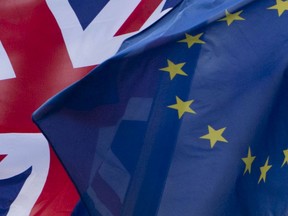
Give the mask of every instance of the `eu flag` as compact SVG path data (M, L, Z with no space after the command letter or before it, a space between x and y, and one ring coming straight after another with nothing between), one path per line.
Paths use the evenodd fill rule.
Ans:
M233 0L184 0L181 4L148 30L126 41L119 53L99 66L86 77L47 102L35 113L33 118L53 146L75 184L90 215L157 216L211 216L288 215L288 77L287 71L288 63L288 1L282 0Z

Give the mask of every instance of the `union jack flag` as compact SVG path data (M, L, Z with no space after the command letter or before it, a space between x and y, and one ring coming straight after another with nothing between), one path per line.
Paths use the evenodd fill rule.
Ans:
M149 26L160 18L180 2L180 0L90 0L20 0L2 2L0 6L0 140L0 215L69 215L79 198L78 194L55 154L44 137L31 121L31 114L47 99L67 86L81 78L97 65L116 53L124 40Z

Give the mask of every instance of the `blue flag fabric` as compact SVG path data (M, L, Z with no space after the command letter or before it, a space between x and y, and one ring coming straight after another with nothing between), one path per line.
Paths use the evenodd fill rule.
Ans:
M288 62L287 54L288 48L288 2L283 0L240 1L186 0L156 24L141 34L132 38L124 43L121 51L115 56L99 66L86 77L47 102L34 114L33 118L53 146L75 184L87 209L91 215L158 216L225 215L245 216L250 215L288 215L288 209L288 76L287 72Z
M24 172L12 177L5 179L0 179L0 215L2 216L7 215L10 207L13 202L16 198L23 186L23 185L31 173L32 171L32 166L25 171Z

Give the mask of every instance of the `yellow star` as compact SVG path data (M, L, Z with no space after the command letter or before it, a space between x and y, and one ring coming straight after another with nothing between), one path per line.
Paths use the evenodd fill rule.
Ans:
M199 38L204 34L202 33L201 33L195 36L193 36L189 34L185 33L186 38L182 40L181 40L177 42L187 43L188 47L189 48L193 46L193 45L197 43L200 44L204 44L206 43Z
M172 80L177 74L185 76L189 76L182 70L182 67L186 64L184 63L174 64L173 62L168 59L167 61L168 65L168 67L162 68L159 70L169 72L170 76L170 80Z
M250 175L251 171L251 166L253 162L256 157L257 156L251 156L251 150L249 146L248 153L247 157L243 158L242 159L245 164L245 170L243 174L243 175L248 171Z
M285 157L281 167L283 167L285 164L286 162L288 165L288 149L287 149L283 151Z
M225 142L228 143L228 142L222 135L223 132L225 131L226 127L224 128L222 128L218 130L213 129L210 125L208 125L208 129L209 133L199 138L203 139L207 139L211 141L210 142L211 148L213 148L217 141Z
M194 101L195 100L191 100L184 102L186 101L182 101L177 95L176 98L176 104L174 104L167 107L174 109L178 111L178 118L180 119L183 115L186 112L194 114L196 114L196 112L190 108L190 106Z
M234 21L239 20L239 21L242 20L246 20L239 15L243 12L243 10L235 13L231 13L231 15L226 9L225 11L226 17L223 18L218 21L226 21L228 26L230 26Z
M276 0L276 4L274 6L267 8L270 9L274 9L278 11L278 16L280 17L287 9L288 11L288 1L286 0L285 1L281 0Z
M269 156L266 161L264 166L260 167L261 174L259 178L258 185L261 181L262 179L265 183L266 179L266 175L268 171L269 171L272 166L273 165L268 165L269 161Z

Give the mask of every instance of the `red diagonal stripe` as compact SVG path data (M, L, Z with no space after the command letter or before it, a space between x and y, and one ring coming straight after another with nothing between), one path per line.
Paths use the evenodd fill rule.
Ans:
M0 162L8 155L4 154L6 155L0 155Z
M142 0L128 18L116 33L114 36L117 36L133 32L138 31L144 24L151 15L156 9L162 1L163 0Z

